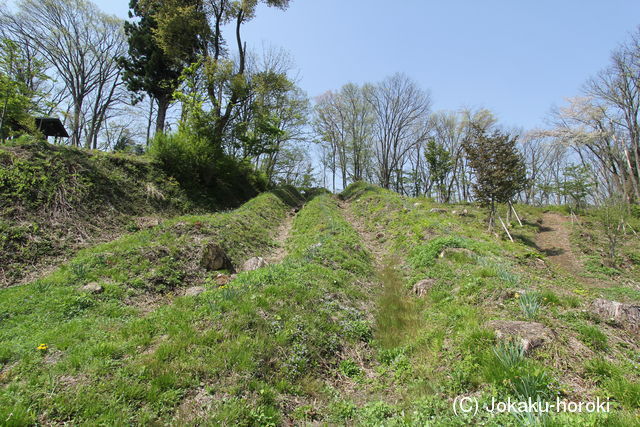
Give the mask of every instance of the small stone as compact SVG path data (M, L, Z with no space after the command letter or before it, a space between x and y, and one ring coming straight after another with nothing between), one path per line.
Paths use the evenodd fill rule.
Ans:
M199 295L205 291L205 288L200 286L194 286L196 287L191 287L186 289L184 293L185 296L195 296Z
M89 293L96 294L102 293L104 290L102 286L95 282L90 282L92 283L87 284L82 287L82 290Z
M415 283L412 289L413 293L417 295L418 297L422 297L426 295L429 290L433 287L436 282L436 280L432 278L429 278L418 281L416 284Z
M519 338L523 347L525 352L529 352L534 349L550 342L555 338L555 334L551 329L540 323L535 322L517 321L502 321L497 321L488 322L487 326L495 331L497 338L501 340L506 339Z
M222 274L218 274L215 279L215 283L220 286L226 285L231 282L231 277L227 275Z
M201 260L201 266L205 269L209 271L213 271L223 269L227 269L233 271L233 266L229 258L224 250L218 245L214 243L209 243L205 248Z
M153 217L140 217L136 219L136 224L138 228L142 229L146 229L158 226L160 222L161 221L157 218Z
M253 271L260 268L264 267L268 264L267 263L262 257L253 257L249 259L242 265L241 271Z
M422 206L422 204L421 203L417 202L412 205L416 208L418 208Z
M447 213L448 211L446 209L440 208L433 208L428 212L433 213Z

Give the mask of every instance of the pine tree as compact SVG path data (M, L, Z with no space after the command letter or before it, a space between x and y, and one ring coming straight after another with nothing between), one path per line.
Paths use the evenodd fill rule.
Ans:
M526 186L526 169L523 158L516 147L517 137L496 130L490 136L485 129L474 127L467 138L463 142L463 146L471 167L474 171L475 179L473 187L476 198L481 204L489 209L489 230L492 230L495 222L497 203L509 203Z

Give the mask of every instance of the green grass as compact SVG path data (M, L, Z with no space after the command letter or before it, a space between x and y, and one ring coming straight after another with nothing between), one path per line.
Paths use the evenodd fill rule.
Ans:
M199 369L203 369L202 351L223 337L214 329L198 331L212 320L211 309L235 301L243 293L221 289L215 292L216 298L204 304L195 304L193 298L178 298L179 289L193 284L206 284L214 274L199 270L199 250L208 239L221 243L236 264L250 256L262 254L273 246L272 236L290 208L274 195L264 194L231 213L176 218L161 225L82 252L52 275L33 283L0 291L0 315L4 322L0 334L3 368L1 401L7 417L12 413L63 421L126 422L130 419L140 423L156 418L178 403L187 387L197 381ZM92 280L102 284L104 292L97 295L86 294L78 288ZM241 351L229 348L229 359L241 366L247 362ZM180 374L185 355L192 351L196 361L184 375ZM35 349L42 342L49 346L46 353ZM155 349L152 354L144 355L145 349Z
M578 327L579 336L582 341L593 349L597 351L603 351L608 349L608 340L607 335L602 332L597 326L587 325L582 325Z
M77 284L64 284L60 281L83 275L85 281L113 271L113 278L136 275L135 266L126 260L137 250L147 252L156 242L146 232L83 254L73 263L50 279L30 286L41 286L40 298L18 308L14 302L35 291L4 290L2 309L8 320L2 334L2 347L15 350L5 357L0 417L21 417L20 422L31 423L37 418L55 422L89 423L93 424L202 423L237 425L278 425L293 414L284 409L299 401L333 400L323 386L318 389L314 384L347 364L340 356L342 350L371 338L367 315L359 308L367 295L355 279L372 275L370 260L354 230L341 218L334 200L322 195L311 202L297 217L287 245L291 252L283 263L240 275L231 284L220 288L212 286L198 297L176 297L146 313L124 305L125 284L105 284L105 293L93 298L76 293ZM174 230L173 240L193 227L208 231L233 229L217 239L227 245L261 248L288 208L274 196L264 195L234 212L206 217L182 218L165 225L163 231ZM123 256L106 265L76 261L93 259L96 253L119 253L121 247ZM208 411L189 410L196 395L212 404ZM35 349L41 342L49 345L46 354ZM233 260L240 259L246 250L231 254ZM307 413L301 404L296 414Z
M463 425L483 423L487 425L521 425L527 422L565 425L582 422L586 425L615 423L635 417L638 410L633 396L640 374L636 365L630 364L628 383L618 376L604 378L593 386L592 393L614 396L619 405L616 414L591 416L561 415L526 420L509 415L498 417L457 417L452 414L451 401L459 395L476 395L481 403L490 401L491 397L546 400L572 393L570 400L580 399L565 381L582 370L587 384L594 375L585 367L589 360L563 344L569 339L568 332L586 319L577 308L587 307L595 294L588 288L576 294L579 281L549 268L542 269L536 259L543 258L533 243L537 229L535 221L543 212L530 207L517 207L526 225L513 228L515 244L486 232L484 212L472 206L465 206L469 213L462 217L450 213L459 207L438 205L428 200L404 198L392 192L357 183L341 195L349 202L352 213L362 222L369 233L385 235L382 244L392 257L396 257L396 269L402 272L393 282L393 298L378 299L378 312L411 313L410 322L402 323L403 316L395 315L378 322L379 328L395 340L376 340L372 342L379 375L364 387L371 391L384 388L388 397L382 399L385 410L372 418L362 409L350 418L366 424L381 425ZM519 340L498 340L485 323L491 319L535 321L551 327L557 333L554 342L525 355ZM414 283L425 278L434 279L434 284L422 299L406 295ZM607 348L601 337L589 329L582 337L594 348ZM629 353L616 350L614 358L621 363L630 363ZM448 213L430 213L432 207L444 207ZM627 390L630 398L623 399L622 390Z
M19 144L13 143L0 147L0 263L3 267L0 278L0 286L14 284L33 265L56 256L67 256L79 246L78 241L104 241L107 237L137 230L136 217L147 216L171 217L188 212L214 210L214 206L204 206L190 199L177 182L166 175L157 164L143 157L87 151L39 142Z
M287 255L281 263L241 274L225 287L215 284L216 273L201 270L198 254L209 241L221 244L236 265L251 256L268 254L274 247L273 234L290 210L289 196L266 194L229 213L181 217L82 252L47 278L24 286L0 291L0 424L181 425L444 425L521 425L528 422L550 425L630 425L639 415L637 348L622 329L599 327L586 309L597 291L553 270L540 267L536 250L522 241L508 242L485 231L484 212L470 205L466 216L428 212L436 205L425 199L409 199L362 183L346 190L346 208L369 236L383 235L374 256L389 255L376 264L354 226L345 219L334 196L320 193L297 214L286 245ZM508 414L455 415L451 404L457 396L476 396L481 404L512 398L588 400L595 396L612 399L616 412L609 415L556 415L525 420ZM498 338L488 321L525 319L543 324L555 332L552 342L525 353L520 339ZM415 282L433 278L433 284L421 298L411 291ZM105 292L95 295L78 291L89 282L101 283ZM202 285L206 291L194 297L181 296L185 286ZM577 350L576 334L590 349ZM537 211L527 208L522 215L531 218ZM520 232L526 237L531 230L527 226Z

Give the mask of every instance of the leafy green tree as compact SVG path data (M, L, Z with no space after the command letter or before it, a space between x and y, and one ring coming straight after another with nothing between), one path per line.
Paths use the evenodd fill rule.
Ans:
M247 62L247 48L241 37L242 25L254 18L257 6L261 2L273 7L284 9L288 6L290 0L244 0L240 1L224 0L143 0L146 10L156 10L157 27L153 31L155 41L169 56L180 59L186 67L193 62L194 57L199 59L198 75L203 79L204 91L208 96L211 108L208 115L213 126L209 139L212 144L221 147L226 133L230 131L230 125L238 107L244 103L248 94L249 85L246 74ZM237 54L237 61L232 61L229 47L223 37L223 29L234 25Z
M425 151L425 159L427 163L432 181L435 185L441 201L444 202L448 202L446 195L446 179L453 168L453 162L451 154L443 145L436 142L435 139L430 139L427 143Z
M588 195L592 192L594 185L592 175L588 167L581 165L574 165L564 168L564 181L559 184L559 191L561 195L568 197L575 211L579 211L586 208Z
M474 125L472 130L462 143L470 165L474 172L475 180L473 187L477 200L490 211L489 220L489 230L492 230L495 222L497 204L510 202L526 185L526 168L522 156L516 148L517 137L512 136L497 130L490 134L484 129Z
M32 78L24 73L41 72L26 67L26 60L17 44L9 39L1 39L0 44L0 136L2 143L13 133L12 129L19 128L32 130L34 126L31 114L37 107L33 99L35 93L28 87L26 82Z
M156 102L158 107L156 123L156 132L163 132L165 127L166 113L173 99L173 95L179 84L179 79L184 68L182 58L171 57L157 42L155 35L158 26L156 18L157 11L150 5L144 8L141 0L130 0L129 18L133 21L124 23L124 30L128 40L129 48L127 57L119 58L119 62L123 68L123 79L126 83L129 90L136 92L145 92ZM186 58L186 62L193 62L195 58Z

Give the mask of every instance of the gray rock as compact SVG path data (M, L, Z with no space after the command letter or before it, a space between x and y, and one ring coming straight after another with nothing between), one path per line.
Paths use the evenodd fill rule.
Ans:
M215 283L220 286L227 285L232 280L231 277L231 276L223 274L218 274L215 279Z
M267 262L261 257L253 257L249 259L243 264L241 271L252 271L266 266Z
M418 297L422 297L426 295L429 290L433 287L436 282L436 280L431 278L427 278L419 281L415 284L414 285L412 289L413 293L417 295Z
M448 211L446 209L440 208L433 208L428 212L433 213L447 213Z
M82 290L89 293L96 294L102 293L104 290L102 286L96 282L92 282L88 284L87 284L82 287Z
M186 289L184 293L185 296L195 296L199 295L205 291L205 288L200 286L194 286L196 287L191 287Z
M628 304L602 299L596 299L591 306L591 310L605 320L613 321L628 329L636 331L640 330L640 305Z
M209 271L213 271L223 269L227 269L233 272L233 266L230 259L227 255L225 251L218 245L214 243L209 243L204 249L200 264L205 269Z
M517 321L505 321L500 320L487 323L487 326L495 331L497 338L501 340L517 338L520 339L525 352L529 352L534 349L550 342L555 338L555 334L551 329L540 323L535 322Z

